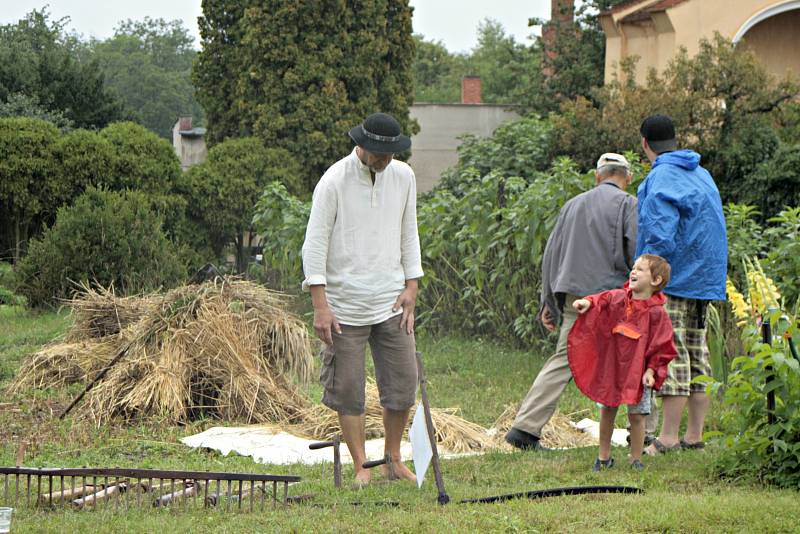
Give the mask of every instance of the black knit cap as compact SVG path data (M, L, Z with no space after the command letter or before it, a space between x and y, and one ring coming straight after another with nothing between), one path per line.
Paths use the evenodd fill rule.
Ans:
M374 113L366 118L362 124L350 130L349 135L357 145L370 152L382 154L399 153L409 149L411 145L410 138L402 134L401 127L398 121L390 115L385 113Z
M640 131L641 136L645 139L650 147L656 154L676 150L677 144L674 124L671 118L665 115L658 114L647 117L641 124Z

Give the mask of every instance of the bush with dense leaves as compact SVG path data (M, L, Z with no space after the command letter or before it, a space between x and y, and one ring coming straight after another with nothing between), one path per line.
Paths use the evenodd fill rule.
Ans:
M109 192L90 188L70 207L61 208L54 226L44 232L41 238L32 241L27 255L17 266L17 292L27 297L31 305L38 306L54 303L57 299L71 297L77 282L97 283L107 287L111 285L122 294L153 290L174 285L185 275L185 270L178 258L174 245L167 239L162 229L162 220L153 212L151 199L139 192Z
M723 425L728 435L721 435L722 453L714 463L719 475L729 478L751 477L777 486L795 488L800 487L800 360L792 351L788 340L798 343L797 318L778 310L763 318L772 325L771 345L763 341L761 329L752 323L743 328L744 353L732 360L727 385L717 382L711 383L711 391L723 394ZM774 394L775 406L771 421L767 398L770 391ZM723 433L710 433L717 436Z

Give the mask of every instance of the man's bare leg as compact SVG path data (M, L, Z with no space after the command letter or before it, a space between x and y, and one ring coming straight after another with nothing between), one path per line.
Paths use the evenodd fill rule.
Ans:
M370 481L370 470L361 467L366 460L365 445L365 415L344 415L339 412L339 420L342 434L354 463L355 477L356 484L361 485L367 485Z
M401 440L408 420L409 410L397 411L383 408L383 420L385 432L385 454L390 455L392 459L393 467L396 478L416 482L416 477L410 469L402 463L400 449ZM384 475L388 477L390 473L388 467L384 465L381 468Z
M685 396L662 396L662 423L661 432L658 438L662 445L668 448L673 447L679 444L679 430L682 414L689 397ZM647 454L657 454L658 452L654 444L647 448Z
M689 397L688 404L688 418L687 427L684 439L687 443L697 443L703 441L704 420L710 406L711 398L704 392L692 392Z

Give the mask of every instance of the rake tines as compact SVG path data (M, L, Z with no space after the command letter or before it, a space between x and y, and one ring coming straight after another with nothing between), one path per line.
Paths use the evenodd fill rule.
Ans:
M25 505L48 509L69 508L76 510L90 510L100 508L127 509L132 506L172 507L184 510L203 507L228 511L234 508L237 512L246 509L251 512L256 509L265 510L268 495L274 509L278 503L278 484L283 483L282 505L286 507L289 501L288 484L300 481L299 476L242 473L110 468L46 468L0 467L0 474L3 478L2 504L18 507L24 499ZM267 482L272 482L272 493L267 491ZM241 506L247 500L247 507Z

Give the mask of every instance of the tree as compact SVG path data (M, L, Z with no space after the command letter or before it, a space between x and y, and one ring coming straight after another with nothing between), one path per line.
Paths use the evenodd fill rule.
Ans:
M193 49L193 38L180 20L168 21L146 17L143 21L128 20L117 25L114 36L104 41L94 41L90 45L93 55L102 67L106 77L106 85L117 93L138 122L162 137L171 139L171 130L178 115L192 115L197 124L203 121L203 111L195 98L191 78L192 64L198 53Z
M181 172L180 163L171 144L140 125L130 122L113 123L100 131L100 136L110 144L112 152L111 162L108 171L106 185L109 189L120 191L127 189L138 190L152 194L166 194L172 192Z
M634 60L622 65L626 82L615 81L592 93L598 107L581 97L562 105L560 114L552 116L555 145L559 154L574 156L584 168L589 168L600 153L608 151L638 150L640 145L639 124L651 113L666 113L675 120L680 146L698 151L703 157L703 165L713 174L725 202L737 201L744 190L759 186L752 179L760 164L771 157L779 145L779 136L774 127L782 107L798 94L798 86L789 80L777 81L768 74L752 53L736 49L727 39L718 34L713 39L701 41L697 54L690 58L685 50L676 55L662 75L650 72L646 86L638 86L633 83Z
M41 105L36 96L28 96L18 93L8 95L7 102L0 102L0 117L26 117L44 120L53 124L60 129L66 131L73 127L74 123L64 115L64 112L60 110L49 110Z
M102 127L111 121L123 118L122 104L105 88L102 70L95 61L84 61L79 58L77 41L64 33L65 19L51 21L46 10L33 11L15 24L0 26L0 102L7 102L12 95L23 94L49 112L60 113L77 127Z
M310 190L327 167L349 151L352 144L345 133L372 112L383 111L396 116L406 133L416 133L417 125L409 119L409 107L413 98L412 66L414 45L411 35L411 10L407 0L298 2L287 0L250 1L242 0L204 0L200 27L203 46L194 72L199 99L208 113L209 142L217 143L228 137L255 135L268 146L284 148L300 161L305 173L306 187Z
M26 246L30 233L41 218L58 207L61 194L57 171L53 156L53 147L59 135L57 128L51 123L39 119L19 118L0 118L0 202L0 216L4 221L4 243L10 243L14 264L18 262Z
M544 113L557 110L560 103L573 100L579 96L592 100L594 89L603 85L605 65L605 35L599 23L599 14L626 0L586 0L580 4L574 15L573 21L569 23L532 18L528 21L529 26L544 26L543 33L550 32L551 40L539 39L534 46L534 54L541 62L541 69L531 74L531 82L517 99L526 111L534 111Z
M466 58L458 54L450 54L441 41L426 41L422 35L414 35L416 53L413 68L413 73L415 89L415 101L430 103L451 103L460 101L460 80L466 71Z
M222 255L224 247L233 241L236 248L236 270L241 273L245 271L247 264L247 254L246 243L251 243L255 237L252 223L256 204L269 183L279 181L294 194L300 194L304 189L299 167L285 149L266 148L260 140L252 137L228 140L215 146L210 150L207 161L188 170L181 179L181 189L188 202L189 219L207 235L209 243L218 257Z

